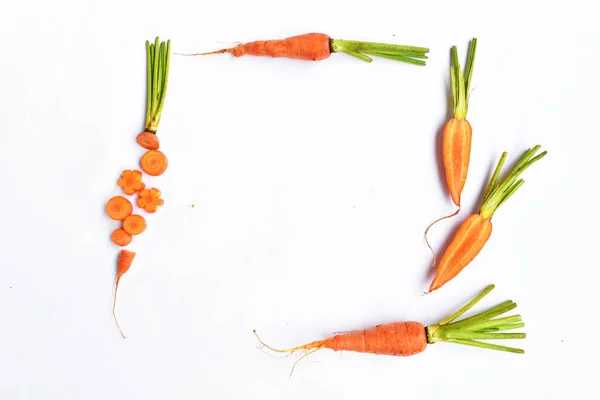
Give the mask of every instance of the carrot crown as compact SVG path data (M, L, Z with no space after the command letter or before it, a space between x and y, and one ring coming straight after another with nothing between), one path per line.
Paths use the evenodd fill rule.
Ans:
M454 322L459 317L472 307L491 291L496 286L492 284L485 289L476 297L456 312L434 325L426 326L428 343L443 342L461 344L502 351L523 354L525 350L479 341L483 340L516 339L525 339L526 333L504 333L503 331L525 327L519 314L502 318L492 319L518 307L512 300L508 300L496 306L467 318Z
M544 157L547 153L547 150L534 157L541 146L538 145L525 151L521 157L500 183L498 183L498 178L504 163L507 156L507 151L503 153L496 167L485 193L480 211L481 216L486 219L491 218L497 209L526 182L522 179L517 180L518 176L534 163Z
M456 46L452 46L452 64L450 68L451 83L454 103L454 117L458 119L463 119L466 117L468 110L468 98L473 67L475 58L477 39L473 38L471 42L466 69L464 75L461 69L458 59L458 55Z
M147 65L147 100L146 111L145 130L153 133L157 132L165 99L168 80L168 74L170 62L170 39L166 42L160 42L157 36L153 45L146 41Z
M391 44L368 42L355 41L336 39L331 39L331 48L332 52L344 53L358 58L369 63L373 59L366 54L394 60L423 66L427 63L421 59L427 59L426 53L430 52L428 48Z

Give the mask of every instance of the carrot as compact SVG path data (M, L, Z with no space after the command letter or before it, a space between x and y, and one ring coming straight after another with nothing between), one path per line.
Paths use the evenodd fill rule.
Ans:
M139 191L144 189L145 185L142 181L142 173L137 170L123 170L121 177L117 182L118 186L122 187L125 194L132 195Z
M509 300L489 309L458 321L454 321L471 308L496 287L492 284L487 287L468 303L454 313L435 324L424 327L422 323L414 321L388 323L361 330L357 330L336 334L325 339L314 341L304 345L282 350L271 347L262 341L254 331L255 335L262 346L272 351L282 353L293 353L297 351L303 351L304 355L294 363L290 376L293 372L296 364L303 358L321 349L327 348L336 351L349 351L381 355L402 356L411 356L423 352L429 343L444 342L467 345L519 354L523 354L525 350L484 342L480 340L517 339L522 339L526 338L526 333L504 333L503 331L525 327L521 315L515 315L496 319L492 319L517 307L517 304Z
M136 214L132 214L123 220L123 229L131 235L138 235L144 232L147 226L145 218L143 216Z
M454 212L432 222L425 231L425 241L434 256L433 264L435 264L435 254L427 238L428 231L434 225L442 220L456 216L461 211L461 194L466 182L470 160L472 129L471 125L466 118L468 109L468 97L476 50L477 39L473 38L470 48L466 70L464 74L460 68L456 46L452 46L452 64L450 68L451 83L454 106L453 116L446 122L443 131L442 157L445 170L445 179L453 202L459 208Z
M543 152L534 157L540 147L539 145L526 151L502 181L498 184L498 178L508 153L503 152L487 188L479 213L473 214L466 218L453 238L441 259L435 276L430 285L428 293L438 289L455 277L479 254L491 236L492 228L491 218L499 207L525 183L522 179L517 180L518 176L530 166L545 156L547 152Z
M152 176L157 176L163 174L166 170L168 166L168 160L165 154L158 150L149 150L145 152L141 159L140 165L144 172Z
M117 228L112 234L111 238L114 243L119 246L127 246L132 241L132 237L133 236L128 233L122 228Z
M112 311L115 322L123 338L125 337L117 320L115 313L118 286L121 278L129 269L135 257L136 253L131 251L125 250L121 250L117 265L117 276L115 286L113 305L113 309Z
M143 131L135 138L139 145L146 149L151 150L158 150L160 146L159 140L156 134L148 131Z
M155 188L149 189L151 190L146 189L139 192L139 197L137 201L138 207L143 208L149 213L153 213L157 211L157 206L161 206L164 204L164 200L160 198L161 194L162 194L160 190Z
M257 56L269 56L275 58L282 57L310 61L319 61L329 58L332 53L344 53L355 57L367 62L371 62L372 58L366 55L376 56L423 66L427 63L422 59L426 59L429 48L391 44L334 39L325 34L319 33L308 33L283 39L255 41L228 48L206 53L179 54L189 56L230 53L237 57L248 55Z
M114 220L123 220L132 213L133 207L131 202L127 199L121 196L114 196L107 202L106 207L106 212L109 217Z

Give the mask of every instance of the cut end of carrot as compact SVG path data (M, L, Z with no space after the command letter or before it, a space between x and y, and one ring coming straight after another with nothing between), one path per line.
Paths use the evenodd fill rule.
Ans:
M148 131L144 131L137 135L136 140L139 145L146 149L151 150L158 150L160 146L159 140L156 134Z
M117 228L112 234L111 238L112 240L116 245L124 247L131 243L132 239L132 235L128 233L122 228Z
M107 203L106 208L106 212L109 217L114 220L123 220L127 217L132 213L133 209L132 203L127 199L121 196L113 196Z
M152 176L157 176L163 174L166 170L168 166L168 160L165 154L158 150L149 150L142 156L140 164L143 171Z
M145 218L143 216L136 214L131 214L123 220L123 228L125 232L131 235L138 235L144 232L147 226Z

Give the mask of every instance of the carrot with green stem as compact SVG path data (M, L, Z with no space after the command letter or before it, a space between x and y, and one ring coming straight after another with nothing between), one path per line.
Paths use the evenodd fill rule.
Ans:
M488 309L461 320L456 320L470 309L496 287L492 284L487 287L468 303L454 313L435 324L427 326L415 321L407 321L384 324L361 330L357 330L336 334L331 337L288 349L280 350L266 344L254 333L262 346L274 352L291 354L300 351L304 353L294 364L290 373L290 377L296 365L301 359L319 350L327 348L336 351L349 351L382 355L401 356L410 356L423 352L429 344L440 342L459 344L519 354L525 353L522 349L489 343L484 340L521 339L526 337L525 333L504 332L525 327L520 314L499 318L495 318L514 309L518 306L512 300L508 300Z
M136 137L137 143L149 151L152 159L158 158L163 161L160 165L165 167L161 170L154 169L148 172L148 162L142 161L141 166L144 171L150 175L158 175L163 173L166 168L167 162L166 156L159 150L160 144L157 133L165 100L168 82L170 61L170 39L166 42L160 42L158 36L153 45L146 41L147 65L147 91L146 110L145 129ZM143 157L149 158L147 152Z
M500 206L506 202L524 183L523 179L517 179L526 169L546 155L546 151L536 155L541 146L538 145L524 152L522 156L501 181L498 179L507 156L507 152L503 153L497 165L486 190L479 213L472 214L462 223L442 257L434 277L430 285L428 293L438 289L458 275L480 252L491 236L492 228L491 218Z
M443 131L442 157L445 170L445 179L453 202L458 208L455 212L440 218L431 223L425 231L425 239L427 245L434 255L434 265L435 263L435 254L427 238L427 234L430 228L439 221L456 216L461 211L461 194L467 178L470 161L472 130L470 122L466 119L468 110L468 99L476 51L477 39L473 38L470 46L466 68L464 74L461 70L456 46L452 46L452 62L450 68L451 85L453 96L453 116L446 122Z
M370 63L372 60L371 56L380 57L421 66L426 64L428 48L393 44L334 39L325 34L319 33L308 33L283 39L255 41L238 45L238 46L205 53L180 54L180 55L191 56L229 53L237 57L250 55L255 56L269 56L275 58L281 57L309 61L320 61L328 58L333 53L344 53Z

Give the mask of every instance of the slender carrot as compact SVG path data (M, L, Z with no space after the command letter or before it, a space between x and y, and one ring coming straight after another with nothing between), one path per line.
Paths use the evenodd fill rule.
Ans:
M132 235L127 232L122 228L118 228L112 233L111 238L114 243L119 246L127 246L132 240Z
M436 261L436 257L427 237L428 232L431 227L442 220L456 216L461 211L461 194L467 178L470 160L472 133L472 126L466 118L468 110L468 99L477 43L477 39L473 38L470 47L466 69L464 75L460 67L456 45L452 47L452 63L450 69L450 73L454 107L453 116L446 123L443 130L442 156L444 165L446 182L453 202L458 208L455 212L437 219L430 224L425 231L425 240L434 257L433 265Z
M308 33L283 39L255 41L228 48L206 53L179 54L189 56L230 53L237 57L248 55L257 56L269 56L274 58L281 57L310 61L318 61L326 59L333 53L345 53L370 63L373 59L367 55L370 55L423 66L427 63L422 59L427 59L428 48L392 44L332 39L328 35L320 33Z
M303 358L321 349L327 348L336 351L349 351L382 355L403 356L410 356L420 353L426 349L428 344L439 342L455 343L520 354L525 352L521 349L488 343L480 340L517 339L522 339L526 338L526 333L503 333L503 331L524 327L520 314L497 319L492 319L513 309L517 306L513 301L509 300L487 310L458 321L453 322L459 317L470 309L492 290L495 286L490 284L474 298L454 313L435 324L425 327L422 323L414 321L388 323L364 329L337 334L325 339L314 341L304 345L282 350L271 347L262 341L254 331L255 335L262 346L272 351L282 353L293 353L297 351L303 351L304 355L294 363L290 376L293 372L296 364Z
M170 62L170 40L161 43L158 36L153 44L146 40L147 70L147 93L145 129L137 135L136 140L139 145L149 150L158 150L160 143L156 134L158 129L166 94L168 82Z
M123 220L132 213L133 207L131 202L127 199L121 196L114 196L107 202L106 207L106 212L109 217L114 220Z
M470 215L461 225L441 259L435 276L430 285L428 293L438 289L457 275L477 256L487 242L491 235L492 229L491 219L497 209L519 188L523 185L524 181L521 179L517 181L518 176L534 163L544 157L548 153L545 151L533 157L541 147L538 145L524 152L522 156L502 181L498 184L498 178L508 153L503 152L487 188L479 213Z
M131 214L123 220L123 229L131 235L138 235L145 231L147 225L144 217L140 215L136 214Z
M157 176L163 174L166 170L168 166L168 160L165 154L159 150L149 150L141 157L140 165L143 171L152 176Z
M115 312L116 303L118 286L121 278L129 269L135 257L136 253L132 251L125 250L121 250L117 265L117 274L115 286L113 305L113 309L112 311L115 322L123 338L126 338L117 320Z

